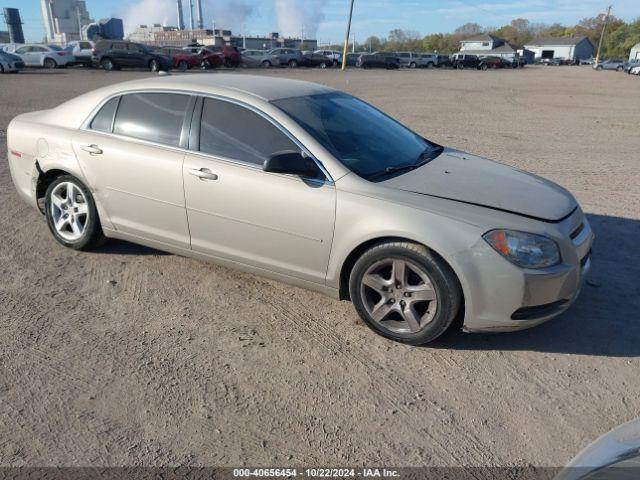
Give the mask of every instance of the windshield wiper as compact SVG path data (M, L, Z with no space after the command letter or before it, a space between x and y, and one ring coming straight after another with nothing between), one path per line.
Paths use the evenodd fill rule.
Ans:
M369 180L375 180L385 176L401 172L411 171L424 165L429 162L432 158L425 158L426 155L432 151L430 150L425 150L420 156L418 161L414 163L397 166L392 166L388 167L381 171L377 172L373 174L368 177Z

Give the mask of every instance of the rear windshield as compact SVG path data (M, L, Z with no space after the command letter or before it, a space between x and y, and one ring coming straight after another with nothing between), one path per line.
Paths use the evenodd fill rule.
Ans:
M435 157L441 152L442 148L424 139L390 117L368 104L352 96L339 92L283 99L271 102L292 118L348 168L363 178L374 181L386 179L398 168L408 167Z

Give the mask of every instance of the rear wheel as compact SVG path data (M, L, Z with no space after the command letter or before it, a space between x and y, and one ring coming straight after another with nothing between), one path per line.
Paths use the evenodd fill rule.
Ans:
M375 246L364 253L356 262L350 275L349 292L355 309L368 326L381 335L397 341L416 345L430 342L445 332L452 323L458 312L462 303L462 295L459 283L450 267L442 260L422 245L406 242L386 242Z
M464 69L464 64L460 63L459 62L456 66L456 68L461 70Z
M264 60L263 62L262 60L261 67L264 68L271 68L272 65L270 61L268 60Z
M298 67L298 61L294 59L292 59L288 62L288 66L291 68L295 68Z
M481 64L480 67L481 70L486 71L488 69L488 65L486 64Z
M414 69L418 66L417 65L415 62L411 62L409 65L409 68Z
M323 61L321 63L320 61L319 67L322 69L326 69L327 67L327 63Z
M159 63L156 59L152 59L149 63L148 67L151 72L157 72L160 70L160 66Z
M100 62L100 64L103 69L107 71L110 71L114 69L114 65L113 61L109 58L103 58Z
M44 67L48 69L55 69L57 66L57 64L54 59L48 58L47 57L44 61Z
M185 60L181 60L178 65L178 69L182 72L186 72L184 71L188 70L188 64Z
M105 238L101 226L94 200L88 188L76 177L69 175L63 175L56 178L49 186L45 194L45 213L49 228L55 239L64 246L77 250L89 249L104 242Z
M623 70L623 68L624 67L620 66L615 69L619 72Z
M603 70L603 67L600 65L596 67L596 71L600 71Z
M435 66L433 62L428 62L426 66L429 69L433 68Z

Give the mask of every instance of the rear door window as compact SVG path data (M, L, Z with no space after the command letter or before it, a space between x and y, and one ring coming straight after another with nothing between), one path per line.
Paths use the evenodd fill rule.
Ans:
M189 95L162 93L142 93L122 95L114 123L114 133L140 139L173 146L179 146L180 136L189 100Z
M106 102L90 123L90 129L104 132L111 133L112 129L114 115L118 104L119 96Z
M264 117L242 106L226 101L207 98L204 102L201 120L199 151L206 153L262 166L265 160L275 153L282 151L300 151L299 147L284 133Z

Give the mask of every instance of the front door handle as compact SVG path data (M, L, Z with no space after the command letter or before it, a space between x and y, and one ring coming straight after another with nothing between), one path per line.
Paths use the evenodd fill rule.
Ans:
M191 167L188 171L190 175L196 176L202 180L216 180L218 179L218 175L214 173L212 173L209 169L205 168L196 169Z
M97 145L93 144L89 145L82 145L81 148L83 151L87 152L92 155L98 155L103 153L103 150L98 147Z

